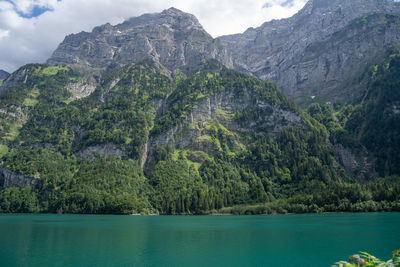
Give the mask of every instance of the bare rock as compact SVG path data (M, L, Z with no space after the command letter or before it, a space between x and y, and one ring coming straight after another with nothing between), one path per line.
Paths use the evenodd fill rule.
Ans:
M121 24L114 26L107 24L94 28L91 33L83 32L67 36L46 63L51 65L70 64L78 64L85 65L95 68L107 68L108 66L139 62L147 59L151 59L171 71L178 69L188 72L192 72L208 59L213 58L219 59L223 64L232 65L227 58L227 52L218 40L214 40L203 28L195 17L174 8L170 8L161 13L147 14L129 19Z
M95 84L78 82L76 83L68 83L66 87L71 94L72 95L70 98L71 100L75 100L89 96L95 90L96 86Z
M333 92L339 85L348 79L355 76L369 64L380 58L388 48L400 45L400 30L398 26L400 22L400 3L388 0L310 0L303 9L291 18L267 22L257 28L250 28L242 34L236 34L218 38L227 48L235 69L278 84L285 95L298 102L304 101L304 97L317 96L326 96L326 101L345 100L356 93L357 88L349 88L345 91ZM391 16L386 14L395 14Z
M87 160L91 161L96 154L99 155L108 156L125 157L126 153L113 144L103 144L105 145L100 145L90 146L85 148L77 153L78 156Z
M31 186L33 189L39 186L39 180L30 178L23 175L17 174L6 168L0 165L0 186L4 188L13 187L22 187Z

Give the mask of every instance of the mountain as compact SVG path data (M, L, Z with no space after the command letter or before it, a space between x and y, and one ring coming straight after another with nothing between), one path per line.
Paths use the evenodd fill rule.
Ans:
M268 22L257 28L250 28L242 34L237 34L218 38L227 48L231 56L235 69L251 74L259 78L277 83L285 95L299 103L306 104L312 102L314 97L320 98L320 101L344 101L353 97L361 89L354 85L349 88L343 88L342 84L362 72L368 65L380 60L385 54L388 48L400 45L399 19L400 9L400 4L391 0L334 0L310 0L297 14L290 18Z
M5 71L0 69L0 80L5 80L10 74L9 73Z
M330 151L326 129L311 119L284 96L275 85L229 70L216 61L207 61L198 72L188 77L182 73L172 80L162 72L163 68L156 63L149 61L136 64L129 64L108 74L92 94L80 99L74 99L69 87L83 79L80 74L69 67L38 65L27 65L17 72L23 72L27 75L24 83L8 89L0 95L1 118L2 168L0 175L0 184L6 187L0 197L7 198L12 186L30 185L34 190L33 207L52 212L121 213L154 211L164 213L200 213L233 205L264 202L301 193L312 180L333 184L347 178L342 178L343 171L335 162ZM21 194L21 198L31 196L32 192L25 189L14 194ZM3 205L2 210L11 210Z
M347 102L330 105L316 103L303 110L286 97L275 84L246 74L251 72L238 64L233 44L226 44L227 37L212 39L193 16L172 8L161 13L144 15L115 26L107 24L96 28L91 32L67 36L46 64L28 64L15 71L0 88L0 212L47 212L127 214L131 213L196 214L227 212L238 214L338 211L383 211L400 210L400 190L398 161L398 74L400 67L396 48L385 49L379 63L367 63L352 73L360 72L345 88L359 88ZM386 21L388 32L395 32L398 16L379 13L369 14L343 22L342 32L351 31L348 25L368 23L381 30ZM286 24L311 8L317 13L331 6L322 1L312 1L294 18L271 23ZM365 35L362 29L361 39L350 38L351 43L363 44ZM333 36L342 43L333 29L327 40ZM310 13L306 18L321 17ZM372 37L381 31L371 30ZM311 27L308 35L314 35Z
M138 63L145 59L151 59L163 66L170 72L179 69L187 74L194 73L208 59L216 59L229 68L278 84L286 96L304 106L316 101L327 102L345 101L354 97L362 89L362 85L349 84L369 65L377 62L384 56L389 48L394 48L400 44L399 19L400 3L389 0L368 0L346 1L310 0L298 13L291 18L267 22L257 28L251 28L243 33L213 39L203 28L194 16L172 8L159 13L142 15L128 20L121 24L113 26L109 24L97 27L91 33L83 32L67 36L46 63L51 65L74 64L82 68L91 67L95 80L99 73L107 73L127 63Z
M174 8L171 8L160 13L148 14L132 18L119 25L114 26L107 24L94 28L91 33L83 32L67 36L46 62L51 65L72 64L78 64L100 69L113 68L122 64L139 62L150 58L170 71L180 69L186 73L195 71L203 63L208 59L213 58L217 59L229 67L231 63L225 58L226 51L221 45L219 40L214 40L203 28L195 17Z

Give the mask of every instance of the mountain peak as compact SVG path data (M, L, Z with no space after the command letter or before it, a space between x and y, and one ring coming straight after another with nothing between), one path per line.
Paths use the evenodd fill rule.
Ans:
M51 65L70 64L81 64L95 68L106 69L110 66L116 66L150 59L172 71L179 69L186 71L194 70L199 63L211 58L224 58L224 51L203 28L195 16L172 7L159 13L146 14L131 18L120 24L114 26L107 24L94 28L91 33L84 32L67 36L55 51L47 63Z
M176 8L172 7L165 10L160 13L152 13L144 14L140 16L130 18L121 25L126 25L133 26L146 24L153 25L159 25L166 24L176 26L182 24L191 24L196 26L202 29L202 26L194 15L184 12Z
M193 15L184 12L174 7L171 7L167 9L162 12L161 14L165 14L182 16L183 15L188 15L192 16Z

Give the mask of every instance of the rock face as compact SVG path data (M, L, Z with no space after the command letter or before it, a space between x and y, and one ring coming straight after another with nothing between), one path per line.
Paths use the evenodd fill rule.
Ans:
M27 81L30 75L29 71L22 67L7 77L7 78L2 84L0 87L0 94L9 88L12 87L22 84L26 84Z
M80 99L84 97L88 96L94 91L96 87L94 84L88 83L76 82L78 83L69 83L66 87L68 90L72 95L70 99L73 100Z
M219 145L209 140L210 133L216 129L223 129L230 138L237 141L234 147L239 150L240 142L238 136L242 134L248 134L257 131L255 127L262 128L271 135L275 135L288 128L297 126L302 127L302 121L300 116L293 111L285 109L277 105L265 102L260 100L253 106L249 98L238 98L231 92L203 98L196 102L195 107L191 113L184 118L180 124L159 135L150 138L148 143L146 151L150 156L155 147L160 146L164 147L169 146L179 149L184 149L189 147L208 152L213 149L216 154L222 149ZM240 124L234 118L234 114L239 112L242 113L248 110L258 111L258 116L254 121L250 121ZM263 110L268 112L261 112Z
M200 154L204 153L211 156L216 156L228 150L233 154L245 148L251 138L252 134L261 132L269 136L276 136L289 128L309 129L298 109L285 98L276 86L227 69L214 61L208 66L182 84L178 84L176 88L159 108L158 116L155 120L154 126L144 147L145 155L142 162L142 167L146 174L154 166L153 161L154 152L160 147L167 147L179 151L189 151ZM174 124L165 123L171 120L172 113L179 114ZM262 88L269 93L259 94L254 88ZM258 84L250 86L251 81ZM229 84L220 82L229 80ZM224 136L224 139L219 140L219 136Z
M10 74L9 73L5 71L0 69L0 80L2 80L7 79Z
M123 64L140 62L146 59L151 59L172 71L179 68L185 72L191 72L207 59L212 58L218 59L227 66L232 66L226 58L226 51L220 44L220 40L214 40L202 27L194 16L172 8L161 13L147 14L129 19L123 23L115 26L108 24L94 28L91 33L83 32L67 36L55 51L47 63L51 65L66 64L78 64L87 65L94 68L112 68Z
M268 22L257 28L250 28L242 34L229 35L214 39L205 31L194 16L172 8L159 13L147 14L129 19L123 23L115 26L108 24L94 28L92 32L83 32L67 36L55 51L47 63L51 65L66 64L77 64L107 71L128 63L136 63L149 58L172 72L179 69L187 73L194 73L208 58L216 59L228 67L278 84L283 92L298 103L306 104L316 97L323 101L347 100L356 94L361 87L353 84L343 89L343 84L363 71L366 66L380 59L390 47L400 46L400 30L397 26L400 22L400 3L389 0L311 0L297 14L290 18ZM91 92L83 87L85 92Z
M16 187L14 186L23 187L30 186L33 188L37 187L39 184L39 180L26 177L27 176L17 174L4 167L0 165L0 187L6 188L9 187Z
M379 58L385 52L388 47L398 46L400 42L399 18L398 16L378 15L377 13L400 14L400 3L388 0L310 0L303 9L291 18L268 22L257 28L250 28L242 34L224 36L219 38L227 48L232 59L235 69L278 84L286 95L298 102L305 97L328 95L339 85L359 72L368 64ZM334 95L326 100L344 99L348 97L348 92Z
M112 144L107 144L103 145L98 145L86 147L86 148L78 152L77 155L82 158L86 160L92 160L96 154L101 155L108 156L112 156L125 157L126 153L118 148L116 145Z
M367 150L364 148L360 151L359 151L358 155L354 154L351 149L347 148L340 144L333 145L333 150L339 162L344 168L345 170L359 178L363 181L370 181L374 179L376 175L374 168L373 161L369 155Z

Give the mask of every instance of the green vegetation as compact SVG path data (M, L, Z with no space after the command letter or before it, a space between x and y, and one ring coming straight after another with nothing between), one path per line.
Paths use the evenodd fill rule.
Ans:
M310 188L307 193L300 192L293 196L286 199L277 200L262 204L244 205L223 208L212 212L217 213L243 215L270 214L303 213L340 212L376 212L383 211L387 212L394 211L400 211L400 202L398 195L400 192L400 177L390 177L392 178L381 179L361 185L357 184L341 183L330 184L329 187L321 182L315 182L307 186Z
M400 55L397 53L392 53L381 63L373 66L363 75L367 85L360 95L348 105L335 104L335 109L325 104L313 104L306 110L310 115L321 123L325 125L330 134L330 139L333 144L341 144L352 150L354 154L360 155L364 147L374 159L374 168L381 177L396 175L400 175L400 122L399 118L400 110L400 94L398 89L400 85Z
M361 184L353 174L345 171L335 159L331 144L338 142L356 151L369 143L368 149L375 152L373 143L367 138L366 125L359 129L354 123L357 114L364 112L365 96L362 102L334 109L327 105L315 104L308 108L308 115L283 96L276 86L227 69L215 61L209 61L196 73L188 77L180 73L175 80L170 79L160 67L151 62L127 65L111 73L101 81L90 96L73 101L67 85L82 79L81 75L68 67L49 67L45 65L28 65L19 70L28 75L26 82L10 88L0 96L0 147L1 165L17 173L40 181L35 188L4 188L0 190L0 212L47 212L127 214L132 213L189 214L223 213L246 214L327 212L338 211L381 211L400 210L400 182L393 155L388 155L388 171L379 172L383 178ZM388 78L395 79L395 63L390 63L381 75L380 68L374 69L375 81L381 79L383 85L370 88L390 88ZM370 99L377 99L370 89Z
M37 69L37 73L41 73L42 75L49 76L53 76L57 74L58 74L59 71L68 71L69 69L68 67L60 66L51 66L49 67L45 67L41 69L42 68Z
M6 188L0 191L0 212L7 213L13 212L26 213L33 213L41 211L41 207L40 207L37 193L33 192L30 187L20 188L15 187L13 188Z
M356 254L349 257L348 262L344 261L337 262L333 267L342 267L363 266L377 267L380 266L391 267L400 266L400 249L398 250L393 251L392 255L392 259L391 259L387 261L383 261L365 252L360 252L361 255Z
M6 145L2 144L0 144L0 157L6 154L7 154L8 150L8 147Z

